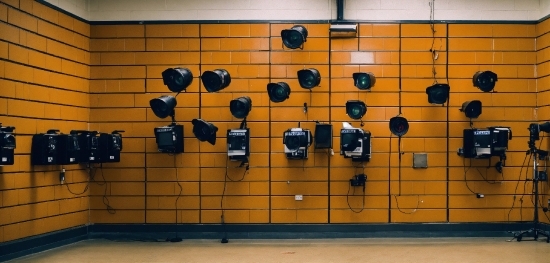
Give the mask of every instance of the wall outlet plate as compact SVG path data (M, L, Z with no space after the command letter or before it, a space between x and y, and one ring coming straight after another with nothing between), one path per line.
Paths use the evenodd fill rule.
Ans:
M303 199L303 195L295 195L295 200L298 201L302 201Z
M427 153L413 153L413 168L426 168L428 167L427 160Z

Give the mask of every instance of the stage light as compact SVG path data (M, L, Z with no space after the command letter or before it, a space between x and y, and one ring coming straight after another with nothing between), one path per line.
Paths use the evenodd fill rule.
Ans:
M312 69L303 69L298 71L297 73L300 86L305 89L311 89L317 86L319 86L321 80L321 76L318 70L316 69L310 68Z
M354 84L358 89L363 90L369 90L375 85L376 79L373 73L367 72L369 73L360 72L356 72L358 73L353 73Z
M277 83L271 83L267 84L267 87L268 95L271 101L277 103L282 102L289 98L290 92L290 88L288 84L284 82L279 82Z
M473 85L478 88L482 91L485 92L489 92L493 90L498 79L497 74L491 71L479 71L474 74L473 79Z
M167 85L170 91L179 93L184 90L192 83L193 77L192 73L189 69L185 68L169 68L162 72L162 76L164 85Z
M349 117L353 119L360 119L365 115L367 111L367 107L365 103L363 101L357 100L350 100L346 102L346 112Z
M227 87L231 82L231 78L227 70L223 69L216 69L212 71L206 71L201 75L201 79L203 84L208 92L217 92Z
M156 116L160 118L165 118L174 114L174 109L177 104L175 97L171 96L164 95L160 97L150 100L150 106Z
M482 105L481 101L477 100L473 100L471 101L467 101L463 103L461 108L460 111L464 112L465 116L469 118L477 118L481 115L482 111Z
M246 118L251 110L252 106L252 102L250 97L247 96L243 96L236 99L231 100L230 103L230 111L232 115L236 118Z
M307 29L303 26L299 25L295 25L290 29L285 29L281 31L281 37L284 45L288 48L292 49L303 48L303 45L307 38L308 34L308 33Z
M392 134L393 134L399 137L403 136L408 132L409 126L407 119L403 117L397 116L391 118L389 124L389 128Z
M426 89L426 93L428 94L428 102L431 104L443 104L447 101L449 96L450 86L447 84L434 84Z
M218 128L212 124L201 119L194 119L192 120L193 128L193 132L196 137L199 141L206 141L213 145L215 145L216 139L216 133L218 130Z

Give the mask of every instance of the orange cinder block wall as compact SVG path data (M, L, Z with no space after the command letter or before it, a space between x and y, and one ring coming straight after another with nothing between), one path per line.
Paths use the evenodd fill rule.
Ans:
M89 120L89 45L90 27L87 23L77 20L34 1L2 0L0 4L0 123L5 126L15 126L16 139L15 160L14 165L0 167L0 242L4 242L77 226L88 224L89 203L88 192L78 195L70 194L69 188L75 193L80 193L85 189L88 175L84 167L77 165L65 166L66 173L65 184L60 183L61 166L31 166L30 155L32 134L43 133L50 129L58 129L65 134L74 129L87 129Z

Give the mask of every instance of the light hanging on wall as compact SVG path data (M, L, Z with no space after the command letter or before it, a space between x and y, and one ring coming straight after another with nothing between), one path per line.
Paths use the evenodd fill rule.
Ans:
M473 100L471 101L467 101L463 103L461 108L460 111L464 112L465 116L469 118L477 118L481 115L482 111L482 105L481 101L477 100Z
M179 93L185 90L192 83L193 77L192 73L189 69L185 68L169 68L162 72L162 76L164 85L167 85L170 91Z
M212 71L206 71L201 75L201 79L203 84L208 92L217 92L225 88L231 83L231 79L230 75L228 71L224 69L216 69Z
M352 74L354 81L354 86L361 90L369 90L375 85L376 79L373 73L369 72L367 73L361 72L357 72Z
M291 49L295 49L299 48L303 49L303 45L306 41L307 40L308 32L306 28L304 26L300 25L296 25L289 29L283 29L281 32L281 36L284 46Z
M497 74L491 71L479 71L474 74L473 79L473 85L478 88L482 91L485 92L489 92L493 90L498 79Z
M199 141L206 141L213 145L215 145L216 141L216 133L219 129L214 125L201 119L194 119L192 120L193 128L193 132L196 137Z
M409 125L407 119L403 117L397 116L390 118L389 126L390 132L395 135L399 137L403 136L407 133L409 129Z
M288 84L284 82L279 82L277 83L271 83L267 84L267 87L268 95L271 101L277 103L282 102L289 98L290 92L290 88Z
M231 100L230 105L230 111L231 113L234 117L239 119L246 118L251 110L252 106L252 101L250 97L246 96L243 96L236 99Z
M428 94L428 102L431 104L444 104L448 99L450 90L450 86L447 84L434 84L426 89L426 93Z
M357 100L350 100L346 102L346 112L349 117L356 120L360 119L366 114L367 110L367 106L363 101Z
M174 109L177 105L177 101L175 97L167 95L160 96L162 97L151 99L150 102L150 106L156 116L163 119L169 116L173 116L174 114Z
M319 86L321 80L321 76L318 70L313 68L309 68L311 69L303 69L298 71L297 74L300 86L305 89L311 89L317 86Z

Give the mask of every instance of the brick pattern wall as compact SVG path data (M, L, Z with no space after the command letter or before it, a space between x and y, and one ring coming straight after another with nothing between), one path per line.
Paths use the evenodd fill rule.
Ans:
M49 129L58 129L66 134L73 129L87 129L89 118L89 42L90 28L88 24L65 15L34 1L2 0L0 5L0 122L6 126L15 126L17 144L14 165L0 167L0 242L12 240L86 224L88 220L88 192L77 197L69 192L67 186L74 192L80 192L85 188L88 175L84 167L76 165L66 166L66 184L61 186L59 176L61 166L31 166L30 161L31 139L33 134L45 132Z
M329 38L328 24L305 24L310 34L303 50L284 50L279 34L281 29L290 28L292 24L185 24L92 26L91 52L91 128L101 130L125 129L125 152L121 163L105 165L103 171L108 181L112 204L117 204L117 214L110 215L101 202L103 188L92 189L92 223L175 223L175 201L180 188L174 181L180 181L184 190L178 202L178 221L189 223L220 223L220 205L226 165L232 181L241 178L245 171L234 163L227 164L225 133L228 128L237 128L240 121L233 118L229 111L229 100L244 95L251 96L254 107L248 120L252 135L251 165L242 182L229 182L225 191L226 223L348 223L371 222L480 222L507 221L514 194L518 182L528 134L526 127L537 118L533 111L537 96L535 68L535 25L435 24L435 40L429 24L360 24L357 38L343 39ZM162 84L161 73L164 69L184 65L193 71L195 79L188 91L178 96L177 120L185 125L185 154L171 156L157 153L152 129L170 122L154 117L147 100L170 92ZM514 135L508 155L507 165L503 175L488 167L488 160L464 160L455 153L462 144L462 129L469 127L469 121L459 110L463 101L481 99L484 113L475 122L475 127L483 128L496 125L511 126ZM364 170L368 177L365 198L359 191L348 198L349 180L360 169L338 154L340 122L347 121L358 127L360 121L353 121L345 115L345 101L359 98L369 105L364 128L373 133L373 157ZM284 130L300 125L313 131L315 120L334 124L336 156L329 156L326 151L310 149L310 157L307 161L287 160L283 152L282 137ZM201 71L226 68L234 79L230 86L218 93L207 93L198 79ZM198 142L192 134L190 120L199 117L212 122L219 128L216 146ZM434 65L438 83L451 83L451 93L449 107L428 104L425 88L435 82L431 72ZM410 121L410 130L401 142L401 193L399 185L399 142L388 130L388 119L399 114L400 107L402 115ZM500 76L495 93L483 93L471 84L472 75L479 70L492 70ZM321 84L310 92L300 88L296 78L296 71L303 68L317 68L322 76ZM282 103L271 103L265 91L266 83L288 81L292 90L290 99ZM353 85L352 72L369 71L376 75L377 83L371 92L358 91ZM517 198L508 220L526 220L533 210L527 206L521 207ZM412 169L412 153L428 153L429 169ZM467 189L464 178L465 169L469 187L475 192L485 193L486 198L478 199ZM354 213L347 207L361 208L363 199L366 207L361 213ZM439 57L432 66L432 41ZM295 194L304 194L304 201L294 201ZM309 103L308 114L303 113L303 102ZM447 162L449 166L449 179L447 183Z

